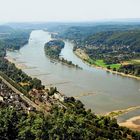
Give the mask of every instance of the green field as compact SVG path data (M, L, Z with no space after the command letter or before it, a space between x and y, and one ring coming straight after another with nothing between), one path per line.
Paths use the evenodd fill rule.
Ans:
M110 65L111 69L116 68L118 70L120 68L121 64L112 64Z
M111 70L112 69L114 68L119 69L119 66L120 68L121 64L113 64L109 65L105 64L103 60L94 60L90 58L88 60L89 63L100 67L107 68L107 66L110 66Z

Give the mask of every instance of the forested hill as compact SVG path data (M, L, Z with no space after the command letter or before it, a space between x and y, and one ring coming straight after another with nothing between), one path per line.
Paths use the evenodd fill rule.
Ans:
M29 30L25 29L27 30L23 29L25 30L21 29L14 29L8 26L0 26L0 44L1 44L0 46L1 48L3 44L4 48L9 49L7 48L11 49L15 49L17 50L24 45L28 43L29 35L30 37L31 30L27 29Z
M101 59L104 54L106 58L106 54L110 56L110 52L120 57L120 55L125 56L123 57L126 61L127 60L130 58L134 58L139 57L140 49L140 25L99 25L97 26L79 26L71 27L62 32L57 35L58 38L62 38L72 40L75 44L75 48L81 48L85 50L89 55L95 58L96 57L100 58L101 55ZM134 53L133 54L133 55L130 54ZM96 53L95 51L96 49Z
M64 26L62 30L62 27L59 27L54 31L59 33L59 37L70 39L77 40L82 40L86 38L91 35L93 35L97 33L109 31L128 31L140 29L140 25L139 24L137 25L119 25L121 24L114 25L110 24L112 25L98 25L82 26L72 26L68 28L67 26Z
M0 28L0 34L4 33L8 33L14 30L11 28L11 27L3 25L1 25Z
M122 31L110 31L98 33L94 35L92 35L88 37L84 40L84 43L88 45L92 45L99 46L104 45L110 47L115 46L119 47L119 46L123 47L121 46L125 46L127 47L123 49L129 49L127 50L133 51L140 52L140 29L138 30Z
M24 45L28 43L28 41L31 31L29 30L16 30L12 31L8 36L6 36L3 40L5 44L6 48L15 49L17 50Z

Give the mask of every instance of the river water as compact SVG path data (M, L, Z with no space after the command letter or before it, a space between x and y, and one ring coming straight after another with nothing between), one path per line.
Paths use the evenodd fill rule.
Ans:
M50 40L51 40L51 35L47 32L40 30L36 30L31 33L28 44L24 46L18 51L8 51L7 54L8 57L13 59L15 64L21 65L23 70L32 77L36 77L42 80L43 84L47 86L56 86L58 90L68 96L73 96L78 98L84 103L87 108L91 108L95 113L104 113L115 110L128 108L128 107L140 105L140 80L125 77L119 76L121 75L112 74L100 69L93 68L82 62L72 51L73 45L71 42L65 41L65 46L61 53L61 54L65 59L70 60L75 64L77 64L84 69L81 70L74 68L69 67L58 62L54 62L47 57L44 52L44 44Z

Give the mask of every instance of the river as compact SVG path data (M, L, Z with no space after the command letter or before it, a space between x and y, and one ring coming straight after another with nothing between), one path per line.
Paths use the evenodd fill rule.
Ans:
M36 30L31 33L28 44L24 46L18 51L8 51L7 54L8 58L13 60L16 64L21 66L24 72L28 74L33 77L36 77L42 80L43 84L47 86L56 86L58 90L68 96L73 96L79 99L84 103L87 108L91 108L95 113L103 114L115 110L128 108L132 106L136 106L140 105L140 80L129 78L114 74L109 73L103 70L91 67L84 63L74 54L72 50L74 45L69 41L65 41L65 46L61 53L61 54L65 59L70 60L75 64L77 64L84 69L83 70L66 66L58 62L54 62L47 57L44 52L44 44L50 40L51 40L51 35L47 32L40 30Z

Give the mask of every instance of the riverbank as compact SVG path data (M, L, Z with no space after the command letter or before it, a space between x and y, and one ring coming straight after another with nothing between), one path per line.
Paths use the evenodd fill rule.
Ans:
M122 126L129 128L133 130L140 131L140 116L134 116L136 117L129 118L129 119L122 122L118 122L119 125ZM130 108L120 110L116 110L111 112L106 113L105 116L108 116L112 118L116 118L116 119L120 116L128 113L132 111L135 111L136 109L140 109L140 106L134 106L132 107L128 107Z
M122 126L130 128L133 130L139 131L140 133L140 116L137 116L133 117L125 121L126 122L119 123L120 126Z
M74 50L75 55L81 59L82 59L84 63L88 64L90 66L95 68L104 70L111 73L120 75L126 77L133 78L139 80L140 80L140 77L139 77L132 75L119 72L111 70L112 69L103 68L105 67L100 67L96 65L90 64L85 60L88 60L89 58L90 57L86 54L85 54L83 50L79 49L78 48L75 52Z
M24 64L20 64L15 61L17 60L9 56L6 56L5 59L6 59L10 62L15 64L18 69L24 69L29 67Z
M116 118L122 115L123 114L125 114L131 111L133 111L137 109L140 109L140 106L134 106L132 107L131 107L124 109L112 111L105 114L107 116L109 116L113 118Z
M5 59L7 59L10 63L14 63L17 68L20 69L32 69L37 67L32 67L28 66L25 64L23 63L25 62L20 63L22 62L18 63L17 63L16 59L9 56L6 56Z
M72 61L69 61L63 58L64 57L59 57L57 61L62 63L64 65L78 69L83 69L77 65L73 64Z

